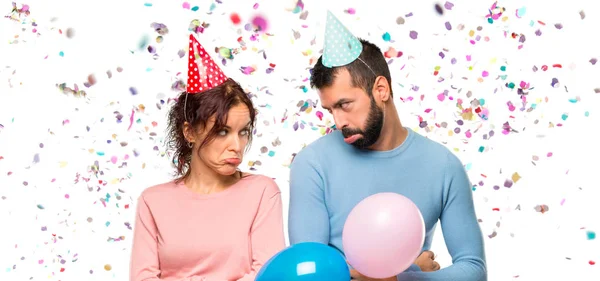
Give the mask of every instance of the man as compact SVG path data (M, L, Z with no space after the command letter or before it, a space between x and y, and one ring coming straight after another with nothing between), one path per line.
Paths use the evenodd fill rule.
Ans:
M317 89L323 107L333 115L337 130L313 142L298 153L291 164L289 218L289 236L291 244L303 242L318 242L331 245L343 253L342 234L346 218L355 205L368 196L382 192L395 192L410 198L420 209L426 225L426 237L423 247L424 252L409 269L399 275L381 280L442 280L487 281L487 273L482 233L476 218L469 179L460 160L447 148L418 134L402 125L393 102L390 72L380 49L373 44L353 36L329 12L324 51L311 72L311 86ZM438 219L441 225L448 250L452 257L453 265L440 269L429 249ZM356 280L375 280L351 270L352 277Z

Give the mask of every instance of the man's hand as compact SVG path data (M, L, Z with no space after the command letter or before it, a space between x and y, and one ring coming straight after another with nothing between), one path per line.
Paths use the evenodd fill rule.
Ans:
M397 281L397 278L394 276L388 278L380 279L371 278L363 275L354 269L352 269L350 270L351 280L364 281Z
M427 272L436 271L440 269L440 265L434 260L435 258L434 253L431 251L425 251L416 259L415 264L419 266L423 272Z

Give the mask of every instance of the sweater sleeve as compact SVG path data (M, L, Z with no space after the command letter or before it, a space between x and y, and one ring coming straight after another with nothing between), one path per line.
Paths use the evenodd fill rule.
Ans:
M138 199L134 229L132 250L130 264L130 281L160 281L160 270L157 251L157 243L158 231L152 215L151 210L142 194ZM204 278L197 276L190 276L177 281L200 281Z
M452 265L434 272L411 271L402 273L397 276L397 281L487 281L487 275L483 236L477 221L472 194L471 185L466 172L460 160L453 154L449 152L444 182L444 196L442 213L440 219L440 223L443 231L445 243L452 258Z
M281 195L280 191L277 185L274 181L270 180L267 186L251 229L251 240L252 260L251 271L237 281L253 281L264 264L273 256L285 248L285 239L283 223L283 211Z
M328 244L330 239L330 233L329 214L325 202L323 172L315 160L317 159L310 147L306 147L296 155L291 165L290 180L290 190L288 222L288 228L290 243L291 245L304 242L315 242Z

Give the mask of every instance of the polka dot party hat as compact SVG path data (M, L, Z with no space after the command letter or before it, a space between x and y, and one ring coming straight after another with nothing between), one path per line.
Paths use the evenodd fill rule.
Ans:
M190 34L189 40L188 65L187 93L193 94L205 91L220 85L228 79L202 46L197 40L193 34Z
M324 50L322 60L323 65L327 67L333 67L346 65L352 62L358 58L362 51L362 43L329 11L327 11L326 29L325 31Z

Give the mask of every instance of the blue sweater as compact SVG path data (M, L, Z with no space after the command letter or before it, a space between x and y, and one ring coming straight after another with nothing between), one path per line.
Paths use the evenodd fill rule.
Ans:
M398 275L398 280L440 280L483 281L487 280L486 265L482 233L477 221L472 196L472 187L465 170L459 159L443 145L428 139L407 128L409 132L403 144L392 150L386 151L367 151L357 149L345 143L341 131L335 131L315 141L301 150L295 157L291 166L290 183L289 226L289 236L291 245L302 242L318 242L331 245L343 253L342 234L345 221L352 208L363 199L371 195L382 192L395 192L410 198L420 209L426 225L426 237L422 250L429 250L438 219L442 228L446 245L453 261L452 265L434 272L423 272L414 264L404 272Z

